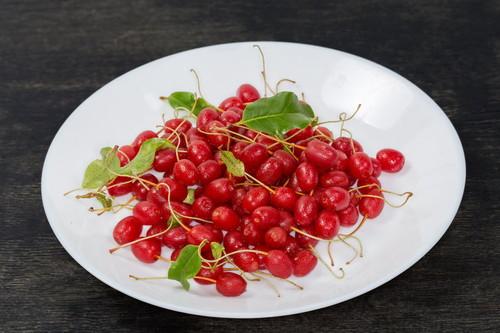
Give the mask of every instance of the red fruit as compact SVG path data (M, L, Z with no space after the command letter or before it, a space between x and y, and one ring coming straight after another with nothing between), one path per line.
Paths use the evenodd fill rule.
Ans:
M262 233L253 222L252 222L245 224L243 228L243 236L246 242L250 245L256 245L260 244L263 240L263 235Z
M282 148L282 144L275 140L267 136L261 135L260 135L256 137L256 142L261 144L265 146L270 151L276 151Z
M242 204L247 192L245 189L241 188L237 188L235 191L231 200L233 210L239 214L239 215L243 215L245 213L242 207Z
M202 267L199 271L196 276L216 280L224 271L222 266L220 266L214 269ZM203 279L197 279L195 276L193 280L199 284L204 285L213 284L213 282Z
M218 120L220 116L220 113L214 109L210 107L209 107L202 109L198 115L197 118L196 126L200 129L204 131L206 131L206 125L210 122L214 120Z
M318 139L324 142L329 143L330 143L333 136L332 132L327 128L322 126L318 126L315 131L314 134L319 136Z
M256 178L265 184L271 186L277 183L281 178L283 174L283 167L282 162L278 159L274 157L270 157L259 167L256 174Z
M332 145L334 148L343 152L349 157L354 153L355 152L363 152L363 149L360 143L356 140L345 137L339 137L333 141ZM354 152L353 151L353 145L354 147Z
M300 250L300 247L295 237L288 235L287 238L284 248L284 250L287 254L288 256L293 258Z
M198 166L198 171L199 179L201 184L205 185L218 178L222 175L223 171L222 167L217 161L213 160L208 160L204 162L203 162L199 165Z
M382 199L371 197L361 197L359 204L359 210L362 216L366 216L367 218L372 219L378 216L382 211L384 206L384 202ZM383 197L383 193L378 190L372 190L366 194L381 197Z
M240 224L240 220L239 216L235 211L230 208L224 206L220 206L215 209L212 213L212 220L215 227L219 229L226 230L235 230Z
M303 226L310 225L317 218L318 214L318 203L313 197L309 196L301 196L297 201L295 206L294 213L295 218L298 225Z
M182 202L186 198L187 194L187 187L179 182L167 177L160 180L158 186L159 194L164 198L164 202L168 200L169 191L170 193L170 200L175 201ZM149 193L148 196L149 199Z
M350 181L348 176L345 172L341 171L331 171L324 173L320 178L320 184L321 186L326 188L331 187L337 187L348 188L350 184Z
M320 213L314 224L315 235L321 238L326 239L331 239L337 235L339 231L340 227L340 220L338 216L335 212L325 210Z
M299 246L303 248L309 248L309 246L315 247L318 242L319 241L315 239L305 235L301 233L296 232L295 237ZM312 226L304 226L306 227L302 227L302 231L310 235L314 235L314 230Z
M271 197L271 201L274 206L278 208L286 209L292 211L293 211L294 208L297 200L297 195L294 190L288 187L280 187L275 190L275 192Z
M207 184L204 190L204 194L215 202L220 204L225 203L231 201L233 195L235 190L234 186L232 181L227 178L221 178L214 180Z
M167 226L168 225L164 222L160 222L151 226L148 230L146 234L146 236L152 236L156 234L158 234L166 230ZM163 234L160 235L155 237L161 241L163 236Z
M204 162L213 158L212 152L209 144L205 141L199 140L195 140L189 144L187 153L188 155L188 159L193 162L197 166Z
M254 143L247 146L242 150L241 154L240 159L244 164L246 169L250 171L256 170L259 166L267 160L268 154L266 147L263 144Z
M289 212L284 210L281 210L279 211L280 215L280 219L279 226L284 229L287 233L290 232L291 228L295 226L295 220L293 215Z
M158 179L152 174L145 174L140 177L140 178L146 182L144 182L134 181L133 186L132 192L135 197L139 200L141 201L146 200L147 196L148 193L152 185L150 183L158 184Z
M310 162L320 169L327 169L331 168L335 166L337 162L337 155L336 150L326 143L319 140L313 140L308 143L305 151L305 155L308 161Z
M234 273L228 272L224 272L218 276L216 284L216 290L224 296L231 297L239 296L246 291L246 287L247 283L240 275Z
M107 188L109 195L114 196L120 196L125 195L131 192L133 188L133 186L132 179L127 177L119 176L109 183L108 182Z
M192 207L193 214L196 218L197 217L205 219L210 219L215 206L214 202L209 198L205 196L201 196L194 200Z
M209 122L206 126L206 132L207 132L211 134L207 134L207 138L211 144L218 148L223 147L225 147L229 141L229 139L228 135L224 132L222 128L226 127L223 123L217 120L214 120Z
M373 170L373 166L370 157L366 153L358 152L353 154L349 157L348 164L350 174L354 177L358 179L366 178L372 175Z
M119 148L116 153L117 157L118 157L120 162L120 166L123 166L127 164L136 156L137 152L136 148L130 145L124 145Z
M359 216L358 210L354 205L350 204L348 207L343 210L337 212L337 214L340 220L340 225L346 227L348 227L356 224L357 221Z
M214 241L214 234L210 228L204 225L196 225L187 232L187 241L189 244L198 245L204 241L205 240L207 244L210 244L210 242Z
M158 137L157 136L157 134L155 132L148 130L141 132L134 140L131 145L138 151L141 146L143 142L147 141L149 139Z
M267 245L271 248L276 249L281 249L285 247L287 239L288 234L283 228L279 227L273 227L266 231L264 235L264 240L266 244Z
M321 191L319 198L320 203L323 208L338 211L344 209L349 205L350 201L350 197L349 193L346 189L339 187L330 187Z
M179 226L178 227L174 227L165 233L162 238L162 242L168 247L174 249L180 249L184 247L186 245L187 241L187 233L184 228L183 228Z
M280 216L279 212L276 208L269 206L262 206L254 210L251 215L251 219L254 225L260 230L265 231L279 224L279 220Z
M226 251L226 252L230 253L243 248L246 247L246 242L244 238L243 234L237 231L230 231L228 232L227 232L223 240L223 245Z
M302 140L308 139L309 138L313 135L314 129L310 126L308 126L303 129L298 129L298 128L290 130L285 134L285 138L286 137L288 142L296 143Z
M246 213L252 213L255 209L259 207L268 205L270 201L270 196L269 192L265 189L261 187L252 187L245 195L242 200L241 205L243 209Z
M229 97L222 101L219 106L219 109L226 110L230 108L236 108L242 110L246 107L245 106L240 98L233 96L234 97Z
M164 134L169 135L175 131L175 132L180 133L185 133L192 128L192 124L188 120L179 118L173 118L165 122L164 127ZM171 139L173 136L172 134Z
M298 184L303 191L308 192L312 190L317 186L319 177L318 172L316 168L312 163L304 162L299 164L295 172L297 179Z
M132 252L136 258L142 262L147 263L152 263L156 262L161 254L161 242L155 238L147 239L141 241L137 243L132 244L131 247Z
M348 156L343 152L339 150L337 150L337 155L338 157L337 162L335 168L336 170L341 171L347 172L348 170Z
M170 257L171 262L172 261L176 261L182 249L180 248L173 250Z
M241 111L238 109L232 110L234 109L229 109L221 113L220 120L226 126L236 123L241 120L242 116Z
M216 228L211 224L205 226L212 231L213 238L212 241L213 242L221 243L223 240L224 235L220 229ZM211 250L210 253L211 255Z
M161 172L165 172L169 174L171 173L174 165L177 160L176 155L174 150L168 149L164 149L156 152L155 158L153 164L154 171L155 170Z
M380 163L382 171L393 173L400 171L403 168L405 161L404 155L400 151L393 149L387 148L381 150L377 153L376 158Z
M160 208L162 212L162 214L165 220L167 220L170 218L171 214L170 208L175 212L179 215L178 216L183 224L188 225L192 222L189 218L183 217L181 216L193 216L193 213L190 205L183 203L175 202L171 202L170 205L166 202L165 201Z
M381 188L381 184L379 180L373 176L369 176L369 177L361 179L360 178L357 182L358 191L364 194L368 193L372 190ZM373 185L371 186L368 185Z
M305 276L313 270L317 264L317 259L315 255L309 250L306 249L299 252L294 256L293 261L293 275L300 277Z
M292 273L293 269L293 265L291 261L285 252L280 250L270 250L267 255L264 259L264 263L267 269L271 274L280 278L285 279L289 277Z
M231 150L236 158L240 159L243 149L247 147L248 145L248 143L240 141L241 142L236 142L231 148Z
M187 159L182 159L174 164L173 172L173 176L175 180L185 185L189 186L194 185L198 182L199 178L198 170L195 164L191 160Z
M139 238L142 230L142 225L140 221L136 218L132 216L128 216L119 221L115 226L113 230L113 237L116 242L121 245L127 243L131 242Z
M244 103L248 103L253 102L259 99L260 95L257 89L253 86L249 84L243 84L238 87L236 94L239 99Z
M377 159L373 158L371 158L373 169L372 176L376 178L380 176L382 171L381 164Z
M144 225L153 225L159 223L162 219L161 211L159 206L152 202L148 201L142 201L137 204L133 209L133 215L138 221Z
M297 165L297 162L293 156L283 150L278 150L273 153L273 157L274 157L281 161L283 168L282 168L284 177L288 177L291 176L295 170Z
M242 270L246 272L254 272L258 270L259 268L259 259L256 253L248 252L239 252L241 253L237 253L232 256L233 259L235 264Z

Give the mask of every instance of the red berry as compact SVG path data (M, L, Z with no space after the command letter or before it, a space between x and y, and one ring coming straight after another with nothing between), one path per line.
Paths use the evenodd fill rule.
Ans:
M236 142L231 148L231 152L233 152L234 156L239 159L241 158L241 154L244 148L246 148L247 145L248 147L248 143L240 141L241 142Z
M295 206L294 213L295 218L298 225L303 226L310 225L316 218L318 214L318 205L317 200L310 196L301 196L297 201Z
M199 177L198 170L195 165L191 160L187 159L182 159L177 162L174 165L173 171L173 175L174 179L183 184L188 186L195 185L198 181Z
M295 159L291 154L286 152L283 150L278 150L273 153L273 157L274 157L281 161L283 168L282 167L283 173L283 175L287 177L291 176L295 170L297 165L297 161Z
M276 151L281 149L282 148L282 144L270 137L262 135L260 135L256 137L256 142L263 145L270 151Z
M248 252L239 252L241 253L237 253L232 256L233 259L235 264L242 270L246 272L254 272L258 270L259 268L259 261L258 257L256 253Z
M114 179L114 180L109 183L108 182L107 188L109 195L114 196L120 196L125 195L131 192L133 188L133 186L132 179L127 177L119 176Z
M123 166L127 164L136 156L137 152L136 148L130 145L124 145L119 148L116 153L117 157L118 157L120 162L120 166Z
M152 236L156 234L158 234L166 230L167 226L168 225L164 222L160 222L151 226L147 231L146 234L146 236ZM155 237L161 241L163 236L163 234L160 235Z
M214 234L212 230L208 226L202 225L197 225L192 228L191 228L187 234L187 241L189 244L198 245L204 241L206 241L207 244L209 249L209 246L210 242L214 241Z
M294 257L297 253L299 250L300 252L300 247L295 237L288 235L287 238L284 248L285 252L289 255L287 256Z
M252 212L251 217L253 223L259 230L265 231L279 224L280 215L278 210L276 208L269 206L261 206L256 209Z
M306 162L302 162L304 163L299 164L295 172L297 179L298 184L303 191L308 192L312 190L317 186L319 177L318 172L316 168L313 164Z
M359 210L362 216L366 216L367 218L372 219L378 216L382 211L384 206L384 202L382 199L371 197L361 197L359 204ZM378 190L372 190L366 194L374 196L383 197L383 193Z
M164 149L156 152L155 158L153 164L153 169L160 172L165 172L169 174L171 173L174 165L177 160L176 155L174 150L168 149Z
M160 195L164 198L164 202L168 200L169 191L170 193L170 200L175 201L182 202L186 198L187 194L187 187L179 182L167 177L159 181L158 188ZM148 196L149 199L149 193Z
M280 215L280 219L279 226L284 229L287 233L291 231L291 228L295 226L296 225L294 217L290 212L283 210L281 210L279 211Z
M325 188L330 187L337 187L348 188L350 184L350 181L348 176L345 172L341 171L331 171L324 173L320 178L320 185Z
M142 182L136 181L133 184L132 194L139 200L144 201L142 200L146 200L147 196L147 195L152 185L150 183L158 184L158 179L152 174L148 173L141 176L140 178L146 182Z
M351 175L358 179L366 178L372 175L373 170L373 166L370 157L365 153L361 152L357 152L350 156L348 161L349 171Z
M243 234L237 231L228 231L225 236L223 240L223 245L226 251L230 253L243 248L246 246L246 242L244 238Z
M329 169L334 167L337 161L337 155L336 150L326 143L319 140L311 140L307 145L305 152L308 161L310 162L320 169Z
M318 126L315 131L314 134L319 136L318 139L324 142L329 143L333 137L333 133L327 128L322 126Z
M288 142L296 143L302 140L304 140L309 138L313 135L314 129L310 126L308 126L303 129L296 128L296 129L289 130L285 135L285 138L286 136Z
M322 207L326 209L334 210L336 211L344 209L348 206L350 202L350 198L349 193L346 189L339 187L330 187L323 190L319 196L319 201Z
M174 249L180 249L184 247L186 245L187 241L187 234L184 228L183 228L179 226L171 229L164 234L162 238L162 242L168 247Z
M211 199L216 203L225 203L231 201L233 195L235 190L234 186L232 181L227 178L221 178L214 180L207 184L204 190L204 194Z
M283 248L286 244L288 234L283 228L279 227L275 227L268 229L264 235L264 240L266 244L267 245L271 248L275 249L279 249Z
M315 255L309 250L306 249L299 252L294 256L293 261L293 275L300 277L305 276L313 270L317 264L317 259Z
M192 124L188 120L179 118L173 118L165 122L164 127L164 134L169 135L175 131L175 132L180 133L186 133L190 128L191 130ZM171 139L173 136L172 134Z
M222 167L217 161L213 160L208 160L204 162L202 162L199 166L198 164L198 169L199 179L201 184L205 185L218 178L222 175L223 169Z
M209 198L205 196L200 196L193 202L192 206L193 216L205 219L210 219L215 206L214 202Z
M202 267L199 271L196 276L216 280L224 271L222 266L220 266L214 269ZM213 284L213 282L203 279L197 279L195 276L193 280L199 284L204 285Z
M244 211L248 213L252 213L255 209L259 207L268 205L270 201L270 196L269 192L265 189L261 187L253 187L246 193L242 200L241 205Z
M142 230L142 225L140 221L136 218L132 216L129 216L124 218L116 224L113 230L113 237L116 242L121 245L127 243L131 242L139 238Z
M352 139L345 137L339 137L333 141L332 145L334 148L343 152L349 157L354 153L355 152L363 152L363 149L360 143L353 139ZM354 147L354 152L353 151L353 145Z
M231 297L239 296L246 291L246 287L247 283L240 275L234 273L228 272L224 272L218 276L216 284L216 290L224 296Z
M256 178L265 184L271 186L277 183L281 178L283 174L283 167L282 162L278 159L274 157L270 157L259 167L256 174Z
M211 133L206 135L210 143L214 146L220 148L220 147L224 147L228 144L229 140L229 138L227 134L221 129L225 127L223 123L217 120L214 120L209 122L206 126L206 132Z
M161 242L155 238L147 239L141 241L137 243L132 244L131 247L132 252L137 259L145 263L152 263L158 260L158 258L161 254Z
M176 261L182 249L183 248L178 248L173 251L172 252L170 256L170 260L172 261Z
M239 99L244 103L248 103L253 102L259 99L260 95L258 91L255 87L250 84L243 84L238 87L236 94Z
M241 154L240 159L244 164L246 169L250 171L256 170L260 165L266 161L268 157L268 153L266 148L263 144L254 143L247 146L242 150Z
M378 178L381 174L382 170L381 163L375 158L371 158L373 169L372 175L373 177Z
M340 220L338 216L335 212L324 210L319 215L314 224L315 231L315 235L321 238L326 239L331 239L337 235L339 231L340 227Z
M144 225L153 225L160 222L162 219L162 215L159 206L152 202L148 201L142 201L137 204L133 209L133 216Z
M219 229L226 230L235 230L240 224L240 220L239 216L235 211L230 208L224 206L220 206L215 209L212 213L212 220L215 227Z
M359 215L358 210L354 205L350 204L348 207L343 210L337 212L338 216L340 220L340 225L343 226L348 227L353 225L357 222Z
M263 235L262 233L253 222L249 223L245 224L243 228L243 236L246 242L250 245L257 245L263 242Z
M242 115L240 110L238 109L232 110L234 109L229 109L221 113L220 120L224 125L228 126L232 124L236 123L241 120Z
M369 177L361 179L360 178L357 182L358 191L364 194L368 193L372 190L381 188L381 184L376 177L370 176ZM373 186L368 186L371 185Z
M233 96L234 97L229 97L222 101L219 106L219 109L226 110L233 107L238 109L243 110L245 106L240 98Z
M380 163L382 171L393 173L400 171L403 168L405 161L404 155L400 151L393 149L387 148L381 150L377 153L376 158Z
M206 161L212 159L213 155L211 149L209 145L206 141L199 140L195 140L189 144L187 153L188 155L188 159L193 162L197 166Z
M196 126L201 130L205 131L206 129L206 125L210 122L214 120L218 120L220 116L220 113L214 109L210 107L209 107L202 109L198 115L197 118Z
M280 187L275 190L275 193L271 197L271 201L274 206L278 208L286 209L292 211L294 209L297 199L297 195L294 190L288 187Z
M309 248L309 246L315 247L318 242L318 240L297 232L295 236L296 240L300 247L305 248ZM314 235L314 230L312 226L304 226L306 227L302 227L302 231L310 235Z
M280 250L270 250L267 255L264 259L264 263L268 271L275 276L285 279L289 277L292 273L293 269L293 265L291 261L285 252Z
M131 145L138 151L141 146L143 142L147 141L149 139L158 137L157 136L157 134L155 132L148 130L141 132L134 140Z

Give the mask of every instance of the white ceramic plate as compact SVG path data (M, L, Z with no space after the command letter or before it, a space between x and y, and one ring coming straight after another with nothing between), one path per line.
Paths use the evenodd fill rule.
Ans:
M249 283L248 291L239 298L226 298L218 295L213 286L200 286L193 282L191 292L183 291L175 281L131 281L128 274L151 276L166 274L166 264L160 262L150 265L136 262L128 249L110 255L107 250L114 245L112 230L115 223L126 214L96 216L86 211L93 202L63 196L64 192L79 186L86 165L97 156L101 147L130 143L138 132L152 128L161 122L161 114L173 112L157 98L179 90L194 91L195 84L190 69L195 68L200 75L203 93L208 100L217 103L234 93L239 84L247 81L262 89L260 58L252 43L234 43L201 48L173 55L154 61L122 75L96 92L77 108L60 128L47 153L42 176L42 192L44 207L52 229L63 246L74 259L93 275L113 288L142 301L172 310L207 316L234 318L269 317L299 313L332 305L360 295L390 280L407 269L428 252L448 228L456 213L462 197L465 179L465 162L462 146L452 125L441 109L424 93L410 82L384 67L355 56L327 48L292 43L258 42L265 52L269 79L272 83L282 78L293 78L299 84L282 87L297 92L303 92L320 119L335 119L340 112L352 112L358 103L364 105L356 118L346 125L373 157L380 148L393 147L405 153L407 162L403 171L395 175L382 174L381 179L384 187L403 192L407 190L416 193L407 206L400 209L385 208L380 217L367 223L359 232L365 248L365 257L347 266L343 264L352 254L348 248L336 244L337 263L345 268L346 278L337 281L320 265L307 278L295 279L306 288L301 292L286 284L276 283L282 294L281 299L263 283Z

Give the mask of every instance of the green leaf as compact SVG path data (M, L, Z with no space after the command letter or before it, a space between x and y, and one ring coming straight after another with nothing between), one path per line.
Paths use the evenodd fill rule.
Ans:
M108 208L112 206L112 199L107 196L103 193L99 193L101 192L97 193L95 197L100 202L103 207L104 208Z
M228 172L237 177L243 177L245 174L245 170L243 162L236 158L232 152L230 151L221 151L221 159L222 161L226 166Z
M185 92L179 91L181 92L175 92L171 94L167 99L170 105L175 109L181 109L188 110L196 116L200 113L201 110L212 105L205 100L205 99L200 97L196 97L194 93L189 92Z
M272 135L280 135L294 128L303 128L312 122L315 116L311 107L307 104L298 100L297 96L291 92L280 92L274 96L267 98L262 98L246 106L241 123L246 125L250 128L259 131Z
M168 221L167 220L167 225L171 228L175 227L181 224L179 222L179 218L175 213L171 213L171 215Z
M106 147L101 150L102 159L95 160L88 165L84 174L84 178L82 182L82 188L87 189L91 189L98 188L108 183L112 179L116 177L113 173L119 171L120 164L119 160L116 154L116 149Z
M195 277L201 268L202 261L198 253L198 246L192 245L187 245L181 250L177 259L170 267L168 271L168 279L179 281L185 290L189 290L190 285L187 280Z
M212 254L214 258L214 259L218 259L221 257L224 250L224 248L220 243L216 242L211 242L210 245Z
M153 163L156 151L162 149L169 148L173 149L177 148L168 140L163 138L152 138L145 141L141 146L139 151L135 157L126 165L119 170L119 174L130 175L138 175L150 169Z
M186 198L184 199L183 203L189 204L193 204L193 203L195 199L195 189L191 188L189 188L187 194Z

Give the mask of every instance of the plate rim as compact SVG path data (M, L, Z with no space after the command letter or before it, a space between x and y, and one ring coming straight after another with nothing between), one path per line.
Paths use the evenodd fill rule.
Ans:
M303 313L331 306L362 295L389 282L413 266L429 252L439 242L454 220L462 202L466 181L466 161L463 146L457 131L448 117L440 106L426 93L415 84L391 69L367 59L350 53L327 47L303 43L275 41L248 41L242 42L223 43L199 47L174 53L151 61L134 68L114 78L92 93L73 110L60 126L51 141L44 160L41 177L41 193L44 210L51 229L67 253L82 267L101 282L124 294L143 302L166 309L199 316L236 319L269 318ZM110 85L115 84L126 76L145 67L172 57L181 56L185 53L199 51L205 49L222 47L232 45L255 45L289 45L310 48L317 48L327 52L337 52L347 56L356 58L387 71L401 79L421 93L438 108L456 142L457 152L461 161L459 168L460 192L454 205L450 212L449 221L440 234L422 250L414 254L412 258L392 273L365 285L341 297L312 304L299 306L289 310L278 310L266 313L251 312L247 313L237 312L222 312L207 310L199 310L195 308L180 306L171 303L167 305L138 292L129 289L125 289L96 270L67 245L63 237L54 226L51 220L55 220L54 214L48 209L47 198L47 165L53 152L53 144L63 128L81 107L85 105L87 101Z

